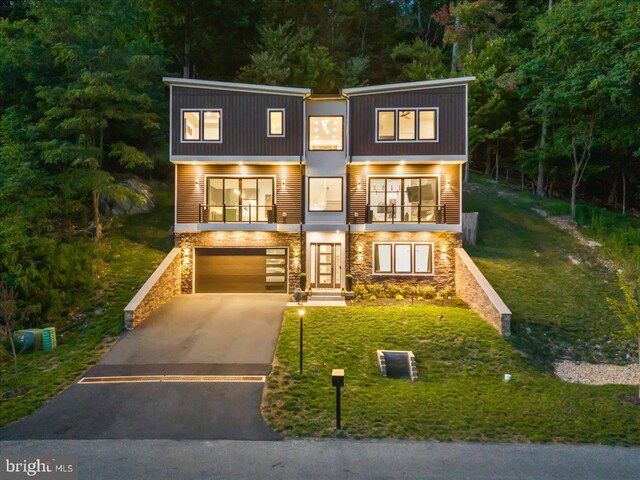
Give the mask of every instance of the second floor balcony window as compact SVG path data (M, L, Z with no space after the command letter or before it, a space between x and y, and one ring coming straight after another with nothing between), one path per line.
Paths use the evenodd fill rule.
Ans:
M409 177L403 178L391 177L387 178L381 177L373 177L369 179L368 206L368 223L442 223L443 211L439 206L438 183L438 177L432 176L430 177Z
M202 207L202 212L203 221L224 223L241 222L253 223L255 222L272 223L276 221L276 207L274 193L274 177L239 178L225 177L207 177L206 202Z

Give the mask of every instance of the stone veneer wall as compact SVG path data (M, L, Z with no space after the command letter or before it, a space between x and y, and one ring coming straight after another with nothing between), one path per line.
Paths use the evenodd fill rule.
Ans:
M365 284L380 283L422 285L432 285L439 290L448 287L452 289L455 285L455 266L454 257L456 248L462 246L461 233L439 232L359 232L351 234L351 242L350 251L351 267L350 271L354 279L354 285L358 282ZM373 242L434 242L434 276L409 276L373 275Z
M133 329L148 318L150 314L171 298L180 294L180 277L181 273L180 262L181 260L180 249L174 247L125 308L124 310L125 328L129 329Z
M455 273L456 291L457 295L476 311L502 335L505 336L510 336L510 325L512 314L499 296L463 248L455 248Z
M299 233L287 232L240 231L214 231L210 232L176 232L175 237L175 246L181 249L185 258L182 264L181 287L182 293L193 293L193 268L192 247L197 246L220 247L289 247L289 293L293 292L299 281L301 246Z

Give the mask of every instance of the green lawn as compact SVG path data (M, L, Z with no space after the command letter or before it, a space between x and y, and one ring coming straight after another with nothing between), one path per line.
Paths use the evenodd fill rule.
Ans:
M556 212L564 203L556 200L540 200L527 193L523 193L485 181L475 181L464 195L464 211L479 211L478 245L466 249L513 313L512 328L514 345L531 356L547 361L561 357L579 360L627 363L633 360L634 347L631 341L625 337L620 323L610 311L605 299L619 294L615 275L600 265L595 257L599 252L580 245L571 235L560 230L532 210L533 206Z
M263 410L266 419L274 428L288 436L334 436L334 393L330 377L332 368L346 368L346 382L343 397L343 427L345 435L352 437L388 437L414 439L564 442L592 442L627 445L640 444L640 408L619 400L617 394L637 392L635 387L591 387L564 383L552 376L544 365L534 364L520 354L485 322L468 309L421 305L332 308L307 308L305 327L305 362L303 376L298 375L298 318L296 309L287 309L277 352L277 365L268 380ZM419 381L384 379L378 372L375 355L375 349L412 350L416 356L420 377ZM503 382L505 372L514 376L511 383Z
M173 209L172 188L158 186L154 190L159 204L150 214L115 218L112 234L106 237L103 247L105 259L103 286L92 299L79 300L78 325L58 336L58 348L51 353L40 352L20 355L19 360L20 370L23 374L23 385L30 388L25 395L0 402L0 426L33 412L54 395L67 386L91 365L100 359L105 350L123 329L123 309L134 294L164 257L173 244L168 229L172 223ZM15 388L12 363L6 363L0 366L0 395Z

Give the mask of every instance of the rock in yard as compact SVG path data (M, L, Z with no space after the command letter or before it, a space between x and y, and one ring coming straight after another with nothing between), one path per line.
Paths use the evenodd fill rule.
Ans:
M113 199L112 211L114 215L124 214L131 215L150 212L155 206L153 195L149 186L136 178L132 178L121 182L120 185L129 188L143 198L143 202L139 203L135 202L134 199Z

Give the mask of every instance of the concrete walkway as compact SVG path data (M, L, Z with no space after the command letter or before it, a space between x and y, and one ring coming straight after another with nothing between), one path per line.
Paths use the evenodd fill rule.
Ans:
M157 479L186 480L220 478L229 479L278 479L299 478L308 480L323 479L393 479L556 480L638 480L640 470L640 448L591 446L449 443L388 441L304 440L278 442L180 441L126 441L46 441L0 442L0 454L79 455L79 479L106 480Z

